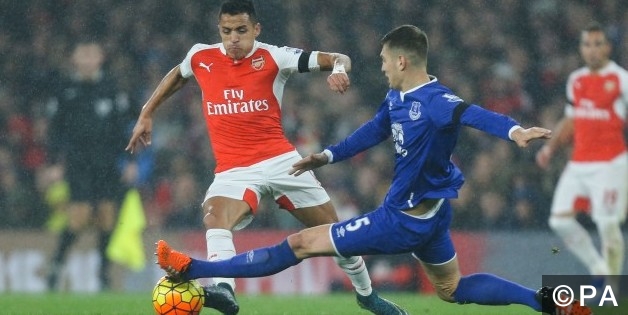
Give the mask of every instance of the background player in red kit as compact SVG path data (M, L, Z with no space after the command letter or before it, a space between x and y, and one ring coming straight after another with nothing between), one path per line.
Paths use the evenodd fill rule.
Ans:
M289 211L297 219L308 227L337 222L338 218L328 195L311 172L298 177L290 176L287 171L302 158L284 134L281 122L282 96L285 84L291 74L319 70L332 71L327 80L332 91L344 93L350 85L346 72L351 68L350 58L342 54L313 51L309 52L294 48L269 45L255 40L261 31L252 1L233 0L222 3L218 28L222 41L213 45L196 44L189 51L182 63L174 67L163 79L143 108L126 149L133 152L139 142L146 146L151 144L152 114L156 108L194 76L202 91L202 108L216 161L215 178L207 191L202 207L205 214L204 221L209 261L222 260L235 256L235 250L231 231L242 228L250 222L262 196L272 196L279 206ZM371 282L363 258L359 257L335 258L338 264L350 278L356 290L359 305L376 314L404 314L396 305L379 297L372 291ZM206 288L206 306L215 308L226 314L237 314L239 307L233 296L234 279L214 278L215 285Z
M564 116L556 128L556 136L547 142L537 154L537 162L540 167L547 168L554 152L561 146L569 142L573 143L573 150L571 158L562 174L555 190L549 222L550 226L564 241L566 245L586 266L592 275L621 275L624 258L624 241L620 226L625 220L628 199L628 156L624 134L625 121L628 101L628 72L610 59L611 45L607 36L601 26L594 24L582 31L580 41L580 53L586 65L570 74L567 84L567 94L568 102ZM580 196L587 196L591 201L591 218L596 225L601 241L601 254L595 247L589 234L575 218L574 200Z

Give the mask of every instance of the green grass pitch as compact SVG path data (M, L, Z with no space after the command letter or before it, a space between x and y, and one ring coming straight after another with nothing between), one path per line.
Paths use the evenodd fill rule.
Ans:
M0 293L0 313L6 315L118 315L127 314L140 315L144 314L149 315L154 313L151 302L151 292L141 293L64 294L32 294ZM357 306L354 295L348 294L339 294L304 296L278 295L238 295L241 308L240 315L286 315L290 314L305 315L367 315L371 313L362 310ZM382 296L395 302L407 309L410 314L446 315L492 315L513 315L540 314L524 306L519 305L499 306L459 305L446 303L433 296L423 296L418 294L404 293L394 293L382 292ZM214 310L204 309L200 315L220 314Z

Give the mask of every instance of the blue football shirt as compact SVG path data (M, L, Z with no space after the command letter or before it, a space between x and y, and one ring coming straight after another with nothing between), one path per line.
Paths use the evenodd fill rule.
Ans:
M510 117L486 110L477 105L468 105L448 88L440 83L435 77L431 76L429 82L406 92L390 89L374 117L338 144L326 147L332 154L333 163L349 158L391 137L394 143L395 157L394 173L391 185L383 204L386 209L406 210L417 205L425 198L456 198L465 178L460 170L451 160L451 156L457 142L461 126L470 126L509 141L509 132L518 127L518 123Z

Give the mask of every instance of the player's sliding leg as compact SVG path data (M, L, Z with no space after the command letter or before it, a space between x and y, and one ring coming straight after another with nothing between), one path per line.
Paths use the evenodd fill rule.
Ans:
M171 249L165 241L158 241L156 253L159 265L171 276L189 279L212 277L260 277L274 274L297 264L303 259L314 256L329 255L334 249L317 250L309 253L303 252L297 257L294 250L287 240L277 245L257 249L235 256L228 260L210 262L193 259L186 255ZM375 314L388 315L402 315L407 313L395 304L378 296L374 291L367 295L358 295L358 304ZM294 248L302 248L311 242L303 241L302 232L296 235L292 235L292 242L296 244ZM329 226L320 226L308 229L312 233L318 232L327 237ZM354 268L361 268L360 259L348 259L354 263ZM316 240L324 240L318 244L329 244L328 240L321 237Z
M193 259L182 253L171 249L165 241L161 240L157 243L157 249L156 253L159 265L172 277L186 279L193 279L211 277L261 277L271 275L279 272L297 264L301 261L295 255L287 240L275 246L257 249L235 256L228 260L210 262ZM375 291L366 296L358 295L358 303L361 307L370 311L375 314L386 315L406 315L405 311L395 304L378 296Z
M481 305L504 305L517 304L526 305L537 311L551 314L574 315L588 315L592 312L587 306L580 307L578 300L566 307L560 307L554 304L551 295L553 288L542 288L538 292L515 283L491 274L479 273L461 277L458 266L457 258L455 257L449 261L438 265L421 262L428 277L435 288L438 295L444 301L462 304L474 303Z
M588 269L591 275L607 275L610 271L606 262L595 247L590 235L573 216L563 215L552 215L549 220L549 224L552 229L563 241L565 245Z
M501 305L520 304L527 305L536 310L541 312L541 303L536 297L536 291L520 285L490 274L479 273L466 276L460 278L456 289L453 294L453 298L455 302L461 304L472 303L484 305Z
M296 258L294 253L288 244L287 240L277 245L253 250L235 256L230 259L210 262L194 259L185 254L172 249L165 241L161 240L157 242L156 257L157 255L157 262L171 277L178 278L185 280L202 278L223 277L235 277L242 278L261 277L271 275L286 269L299 263L301 260Z
M586 306L580 306L580 302L574 299L571 304L564 306L555 304L553 297L554 291L554 287L544 287L536 291L530 289L491 274L483 274L479 273L466 276L461 278L455 291L453 297L455 302L462 304L467 303L473 303L483 305L505 305L516 304L527 305L535 310L546 314L557 315L592 315L591 309Z
M371 284L371 280L363 258L359 256L342 257L334 256L335 261L348 277L356 291L356 298L359 306L376 314L406 314L401 308L392 302L382 298L374 292ZM300 208L290 212L297 220L309 227L313 227L332 224L338 221L336 213L331 202L328 201L317 206Z
M475 274L463 277L460 274L457 257L455 256L444 263L432 264L421 261L421 264L440 299L450 302L455 302L460 304L473 303L485 305L506 305L514 303L528 305L537 311L541 311L541 306L535 297L535 291L492 275L486 274Z

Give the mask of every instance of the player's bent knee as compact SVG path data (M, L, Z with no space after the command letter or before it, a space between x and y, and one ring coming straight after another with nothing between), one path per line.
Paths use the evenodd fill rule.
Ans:
M299 232L288 236L287 240L289 244L293 251L298 257L300 253L301 254L304 253L307 248L304 238L303 233Z
M436 287L436 292L438 297L442 300L447 302L454 303L455 301L453 295L454 291L455 293L455 288L453 288L449 286L445 286L441 287Z
M453 296L455 291L457 288L458 281L454 279L450 279L452 280L441 281L433 284L435 290L438 297L442 300L447 302L454 303L455 301Z
M320 246L317 246L317 239L310 234L309 234L302 231L288 236L287 240L290 247L294 253L299 259L303 259L315 256L318 256L322 253L327 252L321 250Z

